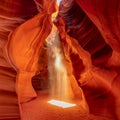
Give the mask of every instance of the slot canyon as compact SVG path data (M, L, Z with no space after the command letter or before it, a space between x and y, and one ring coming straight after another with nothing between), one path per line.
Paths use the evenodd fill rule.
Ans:
M0 120L120 120L120 0L44 0L0 0Z

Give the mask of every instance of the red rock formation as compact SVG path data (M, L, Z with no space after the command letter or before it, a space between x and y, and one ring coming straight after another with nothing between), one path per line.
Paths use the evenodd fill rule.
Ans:
M110 45L113 50L113 52L111 60L111 64L119 65L119 60L114 56L118 56L119 58L119 50L120 52L119 44L120 36L119 38L120 33L119 26L119 18L120 14L119 10L120 8L120 4L119 0L118 1L116 0L111 0L109 4L105 1L101 0L103 1L96 1L98 2L92 1L94 2L89 1L85 0L87 1L76 0L83 10L84 10L87 15L97 27L101 33L106 42Z
M29 0L30 1L18 0L17 1L11 0L12 1L4 0L6 1L2 0L0 2L0 118L1 120L8 119L12 119L12 120L16 119L18 120L20 117L18 105L18 101L17 96L15 91L16 77L16 72L9 63L5 57L5 46L8 40L8 34L14 29L26 20L32 17L36 14L38 13L38 11L34 2L35 1ZM27 5L32 7L26 7Z
M0 0L0 51L0 94L0 119L18 119L21 117L22 120L56 119L60 120L65 119L73 120L74 118L88 120L93 119L120 120L120 102L119 91L120 93L119 84L120 74L119 70L120 46L119 42L120 38L120 30L119 21L120 11L119 13L120 4L119 0L111 0L107 1L101 0L95 1L83 0L62 0L59 10L59 15L54 23L58 29L61 42L66 62L67 73L69 78L74 95L74 99L73 100L77 102L78 108L73 109L73 113L71 109L65 111L50 106L45 102L48 98L46 93L40 92L49 88L48 73L48 49L45 41L50 32L52 27L51 20L51 15L56 9L55 0L25 0L10 1ZM84 118L79 115L79 111L83 114ZM45 112L39 107L45 108ZM51 112L51 110L55 110L55 112ZM10 100L7 100L8 96ZM65 115L62 118L61 115ZM72 117L66 117L70 115Z

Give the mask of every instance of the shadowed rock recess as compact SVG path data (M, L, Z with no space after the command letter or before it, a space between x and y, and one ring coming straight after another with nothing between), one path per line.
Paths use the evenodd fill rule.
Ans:
M0 120L120 120L120 0L62 0L57 2L57 0L0 0ZM76 104L76 106L69 108L61 108L47 103L51 99L57 99Z

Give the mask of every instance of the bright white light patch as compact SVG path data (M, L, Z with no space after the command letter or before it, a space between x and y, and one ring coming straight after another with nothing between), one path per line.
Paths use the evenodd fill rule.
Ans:
M56 67L58 67L59 68L61 64L61 60L59 55L57 55L55 63Z
M60 4L61 0L57 0L58 6Z
M51 100L47 102L49 103L56 106L64 108L67 108L72 107L77 105L75 104L73 104L61 101L57 100Z

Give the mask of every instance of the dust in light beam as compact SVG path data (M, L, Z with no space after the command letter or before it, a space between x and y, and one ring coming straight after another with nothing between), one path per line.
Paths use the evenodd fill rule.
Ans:
M49 59L48 66L49 79L50 89L50 95L53 99L47 102L53 105L59 106L63 108L65 108L75 106L75 104L71 104L66 102L62 102L65 101L70 101L73 96L74 96L73 93L71 86L70 80L69 80L67 71L66 66L66 62L63 49L62 46L61 40L60 39L59 32L58 28L54 25L54 22L58 14L59 10L57 9L56 8L56 12L54 12L51 16L52 25L52 29L50 33L46 39L46 41L48 48L48 61ZM58 7L61 1L62 0L56 0ZM54 100L54 99L58 99L61 100L63 101Z

